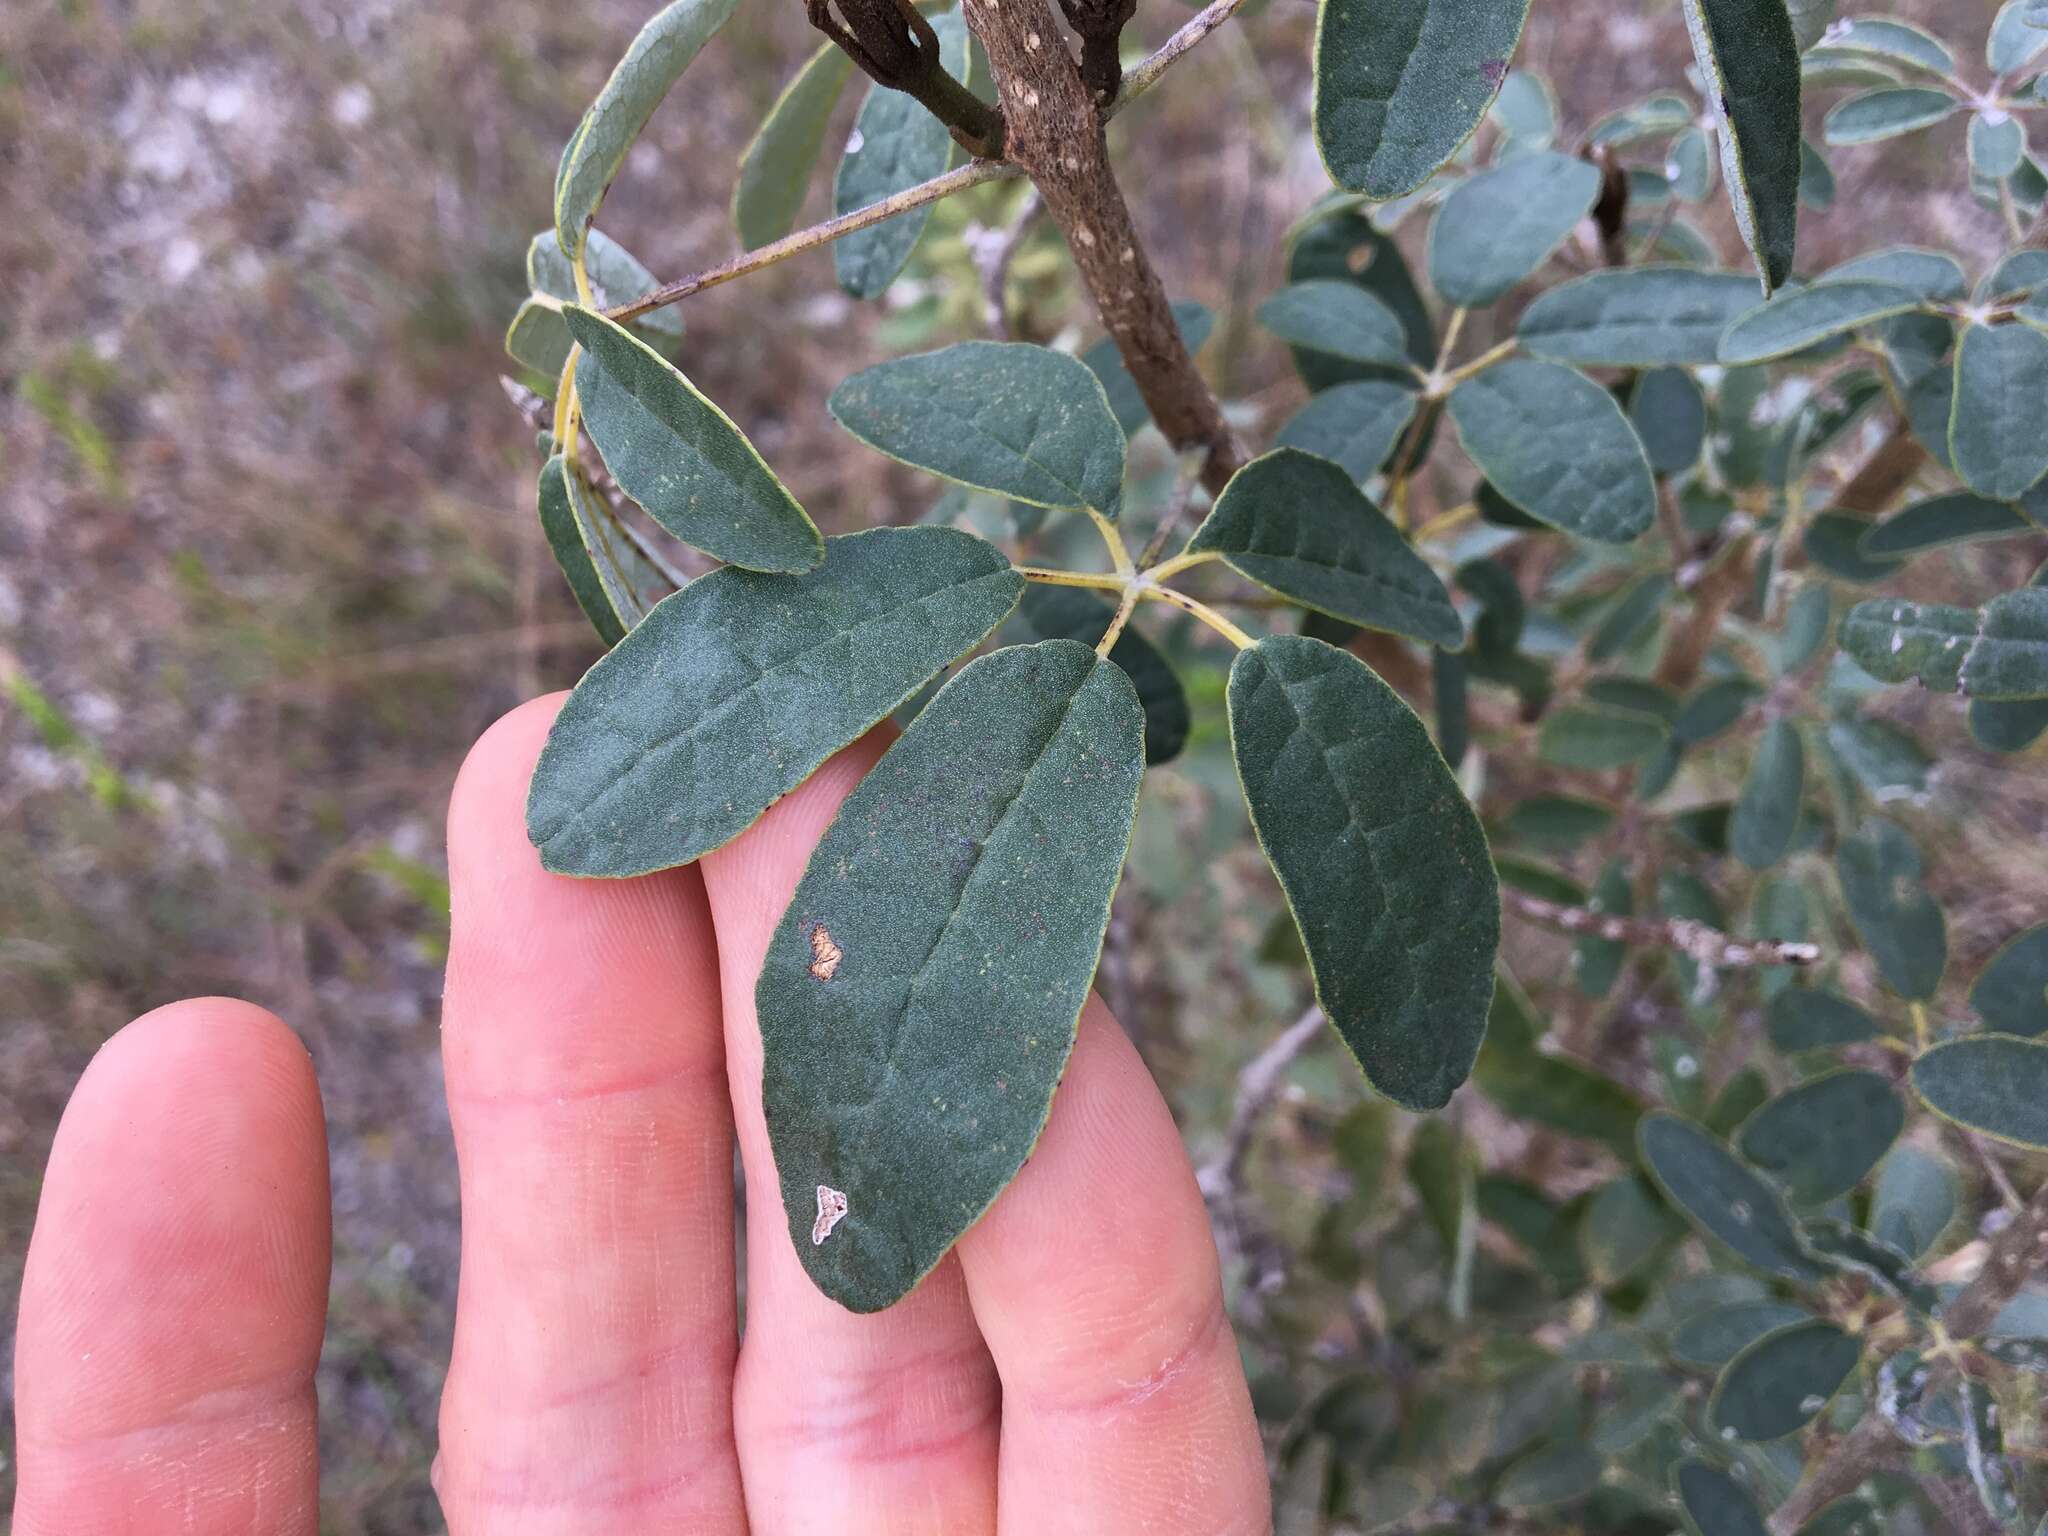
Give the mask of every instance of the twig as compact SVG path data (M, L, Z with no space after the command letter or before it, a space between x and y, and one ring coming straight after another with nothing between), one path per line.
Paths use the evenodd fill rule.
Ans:
M1696 920L1680 918L1663 919L1630 917L1557 904L1508 887L1501 892L1504 907L1534 922L1570 933L1611 942L1676 950L1703 965L1718 968L1782 965L1802 966L1817 963L1822 953L1815 944L1765 939L1738 939Z
M829 219L693 275L660 286L628 302L605 311L608 318L622 322L836 240L900 214L985 183L1025 174L1020 166L1002 161L978 159L872 204Z
M999 340L1013 339L1008 317L1007 291L1011 271L1018 253L1044 211L1043 201L1034 186L1028 190L1016 217L1007 228L979 230L969 242L969 247L982 278L986 321L990 333Z
M1171 66L1230 18L1244 0L1213 0L1202 11L1185 23L1153 54L1125 74L1121 90L1108 115L1113 116L1149 90Z

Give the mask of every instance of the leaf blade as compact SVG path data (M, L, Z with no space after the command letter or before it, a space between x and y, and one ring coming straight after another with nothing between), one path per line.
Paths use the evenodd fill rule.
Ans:
M1515 507L1547 524L1588 539L1617 544L1630 542L1648 529L1656 514L1656 492L1645 451L1612 395L1572 369L1552 362L1512 358L1458 383L1446 404L1463 446L1488 479Z

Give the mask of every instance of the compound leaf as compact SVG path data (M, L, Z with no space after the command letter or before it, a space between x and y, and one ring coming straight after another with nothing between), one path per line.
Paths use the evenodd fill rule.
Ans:
M1537 357L1585 365L1640 367L1713 364L1717 359L1720 336L1731 322L1756 306L1755 283L1738 274L1680 265L1663 265L1597 271L1550 289L1531 302L1516 330L1525 348Z
M559 714L534 775L527 811L528 831L549 870L587 876L628 876L687 862L733 838L836 751L861 735L994 629L1015 605L1024 583L997 549L965 531L927 525L872 530L827 541L825 563L802 575L761 574L730 567L711 572L663 602L582 679Z
M1244 576L1317 610L1365 627L1407 635L1445 649L1458 650L1464 643L1463 625L1442 582L1340 465L1293 448L1279 448L1247 464L1232 478L1188 544L1189 551L1215 551Z
M743 153L732 203L732 218L744 249L753 250L787 235L793 228L823 146L831 115L852 72L853 59L834 43L828 42L811 56L783 90Z
M1721 1435L1747 1441L1773 1440L1793 1433L1820 1413L1854 1370L1862 1352L1859 1340L1829 1322L1812 1320L1792 1324L1756 1339L1733 1358L1719 1376L1708 1404L1708 1422Z
M875 1312L906 1295L1015 1176L1045 1124L1097 963L1112 895L1126 855L1143 767L1141 706L1124 672L1076 641L1058 639L997 651L968 664L926 707L845 803L819 843L769 945L756 990L764 1053L762 1097L792 1243L819 1289L854 1312Z
M554 202L556 237L562 251L572 258L583 253L587 230L620 166L653 111L694 57L736 10L739 0L674 0L643 27L582 119L563 154L557 173Z
M1655 519L1656 493L1645 451L1612 395L1575 370L1551 362L1518 358L1502 362L1457 384L1446 403L1464 448L1486 477L1516 508L1558 529L1601 542L1626 543L1641 535Z
M1783 0L1682 0L1696 62L1718 115L1723 174L1739 230L1754 258L1766 298L1790 277L1793 267L1801 162L1801 81L1799 47Z
M827 408L846 430L893 458L970 486L1037 506L1093 510L1113 520L1120 509L1127 440L1096 375L1080 360L1048 348L1022 343L972 341L880 364L848 377L831 395Z
M815 525L732 421L653 348L616 323L585 309L565 308L571 334L582 349L575 373L586 426L618 486L675 537L731 564L762 571L798 572L814 568L823 557L823 542Z
M1529 0L1392 0L1392 4L1353 0L1321 0L1315 48L1314 130L1323 160L1336 184L1379 202L1400 197L1420 187L1475 131L1501 88L1527 18Z
M1537 150L1465 179L1443 200L1429 235L1428 259L1431 282L1445 302L1470 309L1493 303L1536 269L1560 246L1591 209L1600 187L1600 173L1589 161L1551 150Z
M1395 692L1354 656L1307 637L1276 635L1238 653L1227 693L1233 748L1253 826L1295 915L1322 1007L1378 1091L1410 1109L1439 1109L1469 1073L1485 1030L1500 928L1497 881L1479 821L1421 723Z
M1886 1077L1865 1070L1845 1069L1810 1078L1767 1102L1745 1121L1736 1138L1740 1152L1752 1165L1777 1179L1796 1203L1814 1206L1848 1193L1875 1167L1904 1126L1904 1105Z
M1944 1118L1998 1139L2037 1150L2048 1150L2048 1043L2001 1034L1982 1034L1939 1043L1917 1057L1911 1068L1911 1083L1924 1101Z

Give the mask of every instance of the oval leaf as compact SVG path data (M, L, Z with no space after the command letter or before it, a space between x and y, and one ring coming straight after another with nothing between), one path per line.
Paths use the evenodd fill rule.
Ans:
M1720 339L1719 352L1722 364L1748 364L1782 357L1877 320L1914 310L1922 303L1917 295L1901 286L1877 281L1831 281L1784 293L1733 322Z
M1993 956L1970 989L1970 1002L1989 1030L2031 1038L2048 1033L2048 924L2029 929L2009 941Z
M1404 634L1452 651L1464 645L1464 628L1440 579L1340 466L1297 449L1281 448L1257 459L1236 472L1187 546L1189 551L1215 551L1244 576L1317 610L1368 628Z
M1987 499L1968 492L1953 492L1914 502L1863 535L1859 548L1866 557L1897 558L1935 548L2036 532L2034 525L2012 504Z
M973 341L873 366L842 381L827 403L832 415L848 431L894 459L982 490L1037 506L1094 510L1114 520L1120 507L1127 439L1094 372L1073 356L1030 344Z
M1793 266L1801 161L1799 48L1783 0L1682 0L1694 55L1719 121L1723 175L1740 232L1755 260L1766 297L1790 277Z
M1884 1160L1873 1192L1869 1226L1872 1237L1898 1251L1910 1264L1931 1250L1955 1217L1959 1185L1954 1168L1941 1157L1910 1143L1897 1146Z
M1334 182L1377 202L1400 197L1420 187L1476 131L1503 83L1527 18L1529 0L1321 0L1315 47L1314 131L1319 150Z
M737 9L738 0L674 0L643 27L582 119L563 154L557 173L554 206L556 237L562 251L573 259L583 254L587 230L621 164L653 111L701 48Z
M1261 304L1256 315L1260 324L1291 345L1356 362L1403 366L1407 360L1406 330L1400 318L1374 294L1353 283L1330 279L1316 279L1287 285Z
M1485 1029L1499 933L1499 892L1481 826L1421 723L1395 692L1354 656L1303 636L1272 636L1240 652L1232 668L1228 696L1233 748L1252 822L1297 919L1322 1007L1378 1091L1408 1108L1438 1109L1468 1075Z
M985 638L1015 605L1024 582L995 547L961 530L924 526L877 529L828 541L825 564L802 576L766 575L729 567L707 574L662 603L578 684L558 717L534 774L527 827L547 869L578 875L627 876L688 862L735 836L834 753L880 721L940 670Z
M1838 634L1841 647L1875 678L1892 683L1918 680L1935 691L1952 692L1960 685L1962 667L1978 635L1980 619L1976 610L1948 605L1915 603L1891 599L1877 599L1856 604L1844 617Z
M1611 366L1707 365L1717 361L1720 337L1731 322L1755 307L1756 285L1738 274L1674 265L1597 271L1549 290L1533 301L1517 326L1517 335L1530 353L1559 362Z
M1600 1455L1589 1445L1561 1445L1533 1452L1505 1470L1494 1494L1494 1503L1505 1509L1519 1511L1544 1509L1585 1497L1599 1485L1603 1465Z
M1442 203L1429 236L1428 257L1431 282L1445 302L1468 309L1493 303L1540 266L1590 211L1600 186L1600 172L1588 161L1546 149L1521 155L1502 165L1463 180Z
M1977 699L1997 701L2027 701L2048 697L2048 587L2032 586L1996 597L1981 610L1978 637L1962 664L1959 681L1962 691Z
M1999 1034L1985 1034L1944 1042L1919 1055L1911 1069L1911 1083L1924 1101L1944 1118L1998 1139L2037 1150L2048 1150L2048 1042Z
M1745 1347L1720 1374L1708 1404L1708 1422L1722 1437L1750 1441L1773 1440L1793 1433L1819 1414L1854 1370L1861 1354L1860 1341L1827 1321L1800 1322L1767 1334Z
M1275 446L1296 448L1338 463L1361 486L1376 475L1391 456L1417 410L1416 393L1386 380L1366 379L1337 384L1315 395L1277 432Z
M1675 1485L1684 1519L1692 1536L1769 1536L1768 1529L1752 1495L1728 1474L1699 1460L1681 1463L1675 1474Z
M947 171L957 148L944 124L911 95L874 83L864 99L834 178L834 214L845 214L876 203ZM842 289L857 299L875 298L886 290L909 260L931 216L933 204L926 204L845 236L834 244L835 271ZM959 81L967 79L970 57L970 34L958 6L928 17L938 39L941 65Z
M1850 97L1836 104L1827 114L1822 125L1825 142L1831 146L1845 146L1880 141L1942 122L1958 108L1959 102L1946 91L1922 87L1879 87Z
M780 94L743 154L732 204L732 218L744 249L753 250L787 235L793 228L822 148L832 112L851 74L853 60L837 44L828 42L814 53Z
M1968 293L1967 279L1960 264L1948 253L1915 247L1891 247L1840 263L1822 273L1817 281L1823 285L1841 281L1864 280L1901 286L1930 301L1962 300Z
M1517 508L1553 527L1600 542L1626 543L1641 535L1656 518L1656 493L1645 451L1612 395L1572 369L1532 359L1510 359L1459 383L1449 396L1448 409L1466 451L1492 484Z
M1716 1370L1729 1362L1746 1347L1768 1333L1810 1320L1812 1315L1803 1308L1788 1303L1766 1300L1732 1302L1688 1319L1675 1330L1671 1338L1672 1357L1685 1365Z
M1754 1166L1777 1179L1795 1202L1814 1206L1848 1193L1875 1167L1904 1126L1904 1106L1887 1077L1869 1071L1846 1069L1811 1078L1766 1103L1743 1124L1736 1141L1742 1155Z
M1802 739L1796 724L1783 719L1773 722L1762 739L1736 803L1729 828L1729 850L1752 869L1765 870L1785 856L1790 847L1799 817L1805 770Z
M1629 418L1643 444L1654 473L1675 475L1695 465L1703 448L1707 423L1706 402L1699 386L1685 369L1661 366L1640 373L1629 402Z
M980 657L942 689L847 800L820 842L770 942L756 990L764 1054L762 1099L792 1241L810 1276L827 1295L856 1312L873 1312L905 1296L1005 1188L1037 1141L1072 1047L1128 845L1142 768L1142 711L1125 673L1075 641L1049 640Z
M1825 988L1793 988L1788 988L1772 999L1767 1012L1767 1027L1772 1046L1785 1053L1837 1048L1876 1039L1881 1032L1873 1018L1846 998Z
M1753 1266L1789 1279L1813 1278L1819 1271L1804 1251L1786 1208L1776 1190L1721 1142L1692 1121L1660 1111L1645 1117L1638 1131L1638 1147L1645 1166L1666 1196L1696 1227Z
M1189 702L1180 678L1162 654L1128 623L1110 649L1109 659L1129 675L1145 714L1145 755L1148 766L1163 763L1179 755L1186 742L1191 725ZM1033 582L1026 586L1017 615L1036 639L1068 638L1094 648L1112 621L1114 608L1084 589Z
M618 486L675 537L731 564L762 572L801 572L816 566L823 557L823 541L815 525L731 420L658 353L622 327L590 311L572 307L564 310L572 335L582 349L575 377L586 426Z
M558 454L548 459L540 473L538 484L538 515L551 549L577 603L607 647L617 644L627 632L628 624L616 612L594 562L568 486L569 471L563 456Z
M2041 431L2039 402L2048 398L2048 335L2024 324L1966 326L1956 353L1953 401L1949 432L1951 454L1956 472L1970 488L1994 500L2017 501L2048 472L2048 434Z
M1860 939L1876 960L1887 984L1907 999L1924 1000L1934 995L1946 963L1947 948L1944 913L1923 885L1921 854L1908 835L1891 822L1873 818L1837 848L1837 869L1849 915Z
M1640 761L1661 748L1668 739L1668 728L1658 719L1633 712L1604 708L1568 708L1547 713L1539 734L1538 753L1545 762L1585 771L1604 771Z

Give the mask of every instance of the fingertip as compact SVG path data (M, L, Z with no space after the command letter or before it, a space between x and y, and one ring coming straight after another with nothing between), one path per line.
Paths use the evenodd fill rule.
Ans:
M451 866L463 855L503 844L508 825L523 828L529 783L549 731L568 694L556 692L525 701L499 717L474 743L461 766L451 793L448 815L448 837Z

